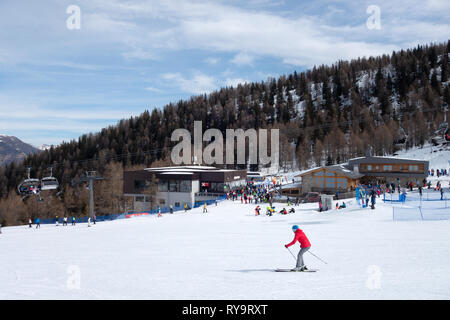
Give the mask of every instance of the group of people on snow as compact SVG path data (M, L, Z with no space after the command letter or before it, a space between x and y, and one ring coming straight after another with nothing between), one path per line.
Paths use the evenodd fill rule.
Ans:
M38 217L34 219L35 228L37 229L41 227L41 219ZM96 224L96 217L94 214L93 218L89 217L87 222L89 227L91 225L91 223ZM69 217L65 216L62 219L62 225L67 227L68 223L68 218ZM76 220L75 216L73 216L69 219L71 220L71 225L74 226L76 225ZM54 221L56 226L59 226L60 221L60 217L56 216ZM33 224L33 220L29 217L28 222L29 228L32 228Z
M428 171L428 176L434 176L435 172L437 177L443 176L447 176L449 172L448 173L447 169L436 169L436 170L432 168L429 170Z

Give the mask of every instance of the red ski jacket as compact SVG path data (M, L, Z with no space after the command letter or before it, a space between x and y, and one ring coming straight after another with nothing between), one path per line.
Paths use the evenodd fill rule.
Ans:
M301 229L297 229L296 233L295 231L295 236L294 240L290 243L285 246L288 247L293 245L297 242L298 240L302 248L312 247L308 239L305 234Z

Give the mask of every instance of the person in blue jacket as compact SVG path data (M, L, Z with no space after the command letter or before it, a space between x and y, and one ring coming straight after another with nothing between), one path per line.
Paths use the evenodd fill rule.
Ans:
M36 227L36 228L40 228L40 219L38 218L37 217L35 221Z

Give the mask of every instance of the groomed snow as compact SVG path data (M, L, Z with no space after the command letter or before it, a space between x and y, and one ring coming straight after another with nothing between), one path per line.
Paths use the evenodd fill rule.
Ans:
M234 300L257 299L450 299L450 221L392 221L392 205L378 203L375 210L359 209L350 201L349 208L321 213L314 211L318 204L306 204L296 207L296 213L283 216L276 214L271 217L265 216L265 205L260 216L254 216L255 204L225 201L216 206L208 206L208 213L202 214L202 207L185 213L165 214L159 218L154 215L99 223L89 228L85 223L72 226L41 225L41 229L30 229L26 226L3 228L0 237L0 299L229 299ZM307 267L321 269L315 273L275 273L273 268L293 268L295 261L284 245L294 238L290 227L297 223L308 236L312 244L311 251L329 264L325 264L306 252L305 259ZM281 210L282 204L275 204L277 210ZM290 248L296 254L298 245Z

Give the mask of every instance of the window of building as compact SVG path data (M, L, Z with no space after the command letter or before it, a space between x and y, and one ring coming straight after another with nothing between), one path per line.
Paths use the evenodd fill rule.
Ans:
M322 188L323 188L323 178L318 178L314 179L316 180L316 186Z
M158 183L158 191L161 192L167 192L168 190L168 181L166 180L160 180Z
M179 202L175 202L174 205L176 207L180 207L180 203Z
M145 197L143 196L136 196L135 199L136 202L144 202L145 201Z
M335 178L326 178L326 188L335 188L335 182L336 182Z
M136 180L134 181L135 189L138 190L143 190L149 187L150 186L150 182L146 180Z
M191 192L191 181L189 180L184 180L180 181L180 189L179 187L180 192Z
M409 167L409 171L418 171L418 166L416 165L410 165Z
M367 165L367 171L372 171L372 165Z
M384 165L383 168L384 171L392 171L392 165Z
M164 199L160 199L159 202L160 205L165 205L165 200Z
M179 190L179 188L178 181L174 180L170 180L169 183L169 191L172 192L178 192Z

